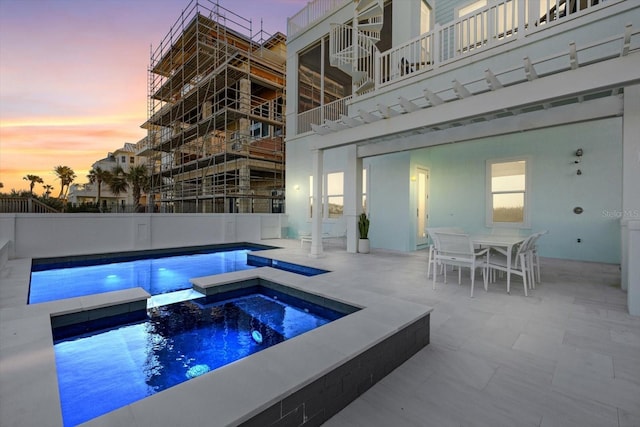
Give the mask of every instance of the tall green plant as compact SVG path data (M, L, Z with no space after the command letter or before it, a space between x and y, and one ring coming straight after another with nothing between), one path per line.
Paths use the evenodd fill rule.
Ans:
M370 221L367 217L366 213L361 213L359 218L358 227L361 240L362 239L368 239L368 233L369 229Z

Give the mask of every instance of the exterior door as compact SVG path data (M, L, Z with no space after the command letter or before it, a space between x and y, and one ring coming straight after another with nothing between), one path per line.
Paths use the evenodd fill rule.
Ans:
M429 170L418 166L416 174L416 190L417 192L416 197L417 207L416 212L417 218L416 222L417 226L416 247L419 248L428 244L428 237L427 233L428 221L429 182Z

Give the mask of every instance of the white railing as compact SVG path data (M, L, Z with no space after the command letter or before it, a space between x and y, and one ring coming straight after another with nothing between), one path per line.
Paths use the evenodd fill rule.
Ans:
M287 21L287 36L291 38L302 32L312 24L318 20L328 15L337 9L345 5L350 0L312 0L307 5L307 6L291 17Z
M363 32L358 32L357 37L356 46L357 52L354 48L354 32L352 26L341 24L332 24L331 27L329 41L329 56L331 65L340 69L346 73L352 76L355 93L361 94L373 89L375 80L377 59L379 52L375 44L379 40Z
M550 22L563 20L589 8L599 7L600 3L587 2L583 5L575 4L581 1L543 0L494 0L483 8L456 19L447 25L436 25L435 29L401 45L380 54L380 72L377 76L376 81L378 86L389 84L435 68L444 63L475 52L501 44L525 35L525 30L530 33L538 30ZM557 2L560 7L556 7Z
M586 10L600 7L608 3L602 2L586 2L566 0L493 0L485 7L459 18L444 26L436 25L434 30L382 53L376 53L372 49L372 55L368 56L362 50L371 48L359 39L358 43L359 59L352 69L356 71L352 76L354 85L357 89L368 78L374 77L375 88L353 92L359 94L388 85L437 68L456 59L511 41L542 29L549 24L557 24ZM352 27L337 24L332 26L330 53L332 65L345 67L353 61L352 36ZM325 120L318 108L299 114L298 119L298 134L311 130L311 124L321 125ZM333 53L342 53L334 60Z
M445 61L455 56L461 55L483 47L490 46L505 40L517 33L518 23L518 0L500 0L492 3L486 7L455 20L450 24L444 26L439 30L441 43L440 60Z
M298 134L299 134L311 131L311 124L321 124L328 120L334 121L340 119L342 115L348 115L348 105L352 97L348 96L324 105L304 112L298 115L297 126Z
M59 213L57 210L33 198L19 197L0 197L0 213Z
M346 72L351 72L354 55L353 50L353 26L342 24L331 24L330 28L329 45L329 53L330 65L341 69Z
M354 68L355 72L353 82L355 86L354 90L358 94L362 94L375 89L375 79L378 63L378 59L380 53L375 43L379 40L360 33L358 35L358 44L357 48L359 52Z
M380 54L379 65L380 63L380 71L377 75L379 84L390 82L409 75L433 68L434 64L434 33L430 32L422 35L404 44Z

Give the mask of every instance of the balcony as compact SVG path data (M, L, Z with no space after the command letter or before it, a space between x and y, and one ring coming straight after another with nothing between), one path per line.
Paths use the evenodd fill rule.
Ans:
M471 14L462 17L384 52L376 52L368 70L357 70L372 77L368 90L349 100L353 110L343 119L329 119L320 113L324 106L298 114L298 134L306 132L311 128L320 135L437 105L545 77L615 58L624 57L640 49L640 33L630 25L620 26L618 35L592 40L582 40L576 43L565 41L567 31L588 25L601 29L600 20L612 16L625 16L628 22L634 18L629 12L637 12L637 5L621 0L594 4L576 5L577 10L566 10L563 2L560 9L550 8L544 13L533 11L544 10L538 0L498 0ZM351 31L343 26L332 26L331 54L343 55L352 39L332 32ZM540 58L528 57L530 45L532 52L539 53L542 40L548 46L542 51L552 53ZM514 63L515 48L523 51L522 60ZM475 64L474 68L483 67L482 61L489 65L472 75L470 64ZM464 71L448 77L443 73L463 69ZM423 96L407 97L416 91ZM426 78L432 83L426 88ZM470 77L463 81L459 76ZM370 61L358 61L359 65Z
M307 29L321 19L329 15L338 9L349 3L349 0L313 0L308 3L306 7L305 7L293 16L287 19L287 32L288 38L293 38Z

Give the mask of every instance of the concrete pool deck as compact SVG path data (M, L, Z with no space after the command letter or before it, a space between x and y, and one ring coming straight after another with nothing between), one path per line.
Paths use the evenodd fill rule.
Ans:
M284 351L273 346L274 354L292 369L282 371L282 365L271 365L262 354L248 374L264 382L260 387L240 381L231 371L219 374L219 380L250 396L246 399L219 399L224 407L215 417L193 418L205 425L222 425L236 415L269 404L270 389L282 390L293 385L295 376L309 374L309 364L328 367L339 360L339 355L358 343L351 342L392 328L392 323L400 324L406 306L417 312L432 309L430 344L326 422L325 426L613 426L640 426L640 318L627 315L625 293L620 290L618 266L545 259L542 266L543 282L526 298L519 287L513 285L511 295L506 294L503 281L490 284L489 292L477 292L472 300L468 295L468 274L461 286L453 283L443 284L440 277L435 292L426 278L426 252L402 253L374 250L368 255L346 253L342 247L329 244L323 258L310 258L298 240L270 240L264 242L283 247L259 255L332 271L315 277L291 276L286 272L269 269L270 278L324 293L332 298L363 305L389 307L390 318L371 318L364 312L352 328L337 327L312 331L329 336L346 328L348 333L332 344L320 345L305 334ZM49 316L43 309L24 305L25 260L10 260L0 275L0 426L60 426L57 387L52 396L51 384L57 384L55 366L51 367L52 351ZM186 421L184 416L210 404L211 390L207 375L168 390L172 396L164 400L164 392L86 424L94 426L173 426ZM297 354L307 343L314 351Z
M361 308L356 312L314 330L253 355L87 422L88 426L114 426L197 425L208 419L215 419L215 425L265 425L265 420L280 420L283 425L294 419L317 423L328 418L326 414L336 412L380 378L412 355L428 341L428 319L430 307L344 286L334 273L310 277L267 267L193 279L202 290L223 284L255 280L265 280ZM16 288L10 292L21 304L1 308L2 323L0 357L0 396L2 400L1 424L9 426L62 425L50 320L62 325L91 319L95 317L139 310L146 307L148 294L139 288L25 306L25 281L17 277L7 277L1 288ZM400 347L397 342L387 341L411 326L423 345L411 347L411 353L403 352L390 368L385 360L365 372L359 364L356 369L345 368L337 375L332 374L352 359L386 342L387 352L394 358ZM8 267L22 276L29 261L15 259ZM352 384L352 390L342 383L346 375L354 379L357 371L363 377ZM332 402L326 396L338 393L341 402ZM269 256L281 255L282 250L271 250ZM315 397L308 396L312 387L316 393ZM305 265L313 261L305 259Z

